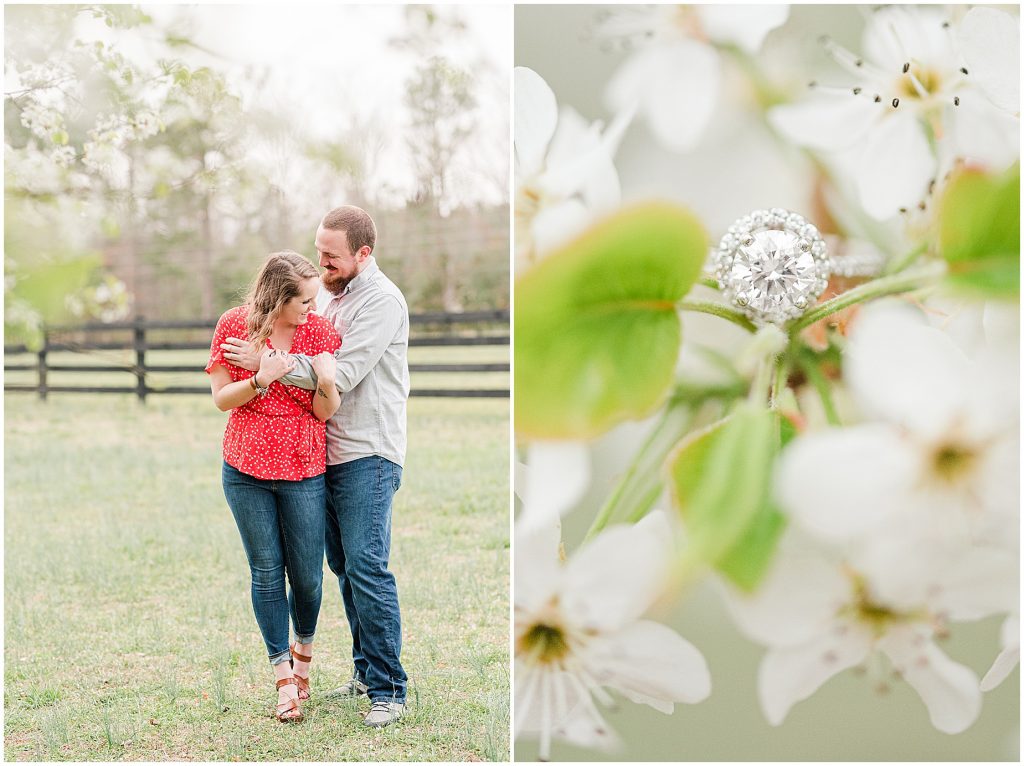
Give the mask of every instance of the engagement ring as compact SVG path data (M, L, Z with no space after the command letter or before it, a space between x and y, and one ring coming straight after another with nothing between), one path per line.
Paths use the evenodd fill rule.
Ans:
M826 241L814 225L798 214L779 208L757 210L735 221L729 228L712 256L714 276L726 298L758 325L771 324L781 325L800 316L815 303L825 289L831 275L850 277L871 276L878 273L883 262L878 255L848 255L830 258Z

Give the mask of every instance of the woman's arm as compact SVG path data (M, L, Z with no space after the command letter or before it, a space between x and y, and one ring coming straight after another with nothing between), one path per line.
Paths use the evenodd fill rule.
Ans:
M251 379L232 381L230 374L224 366L217 364L209 371L213 398L216 406L223 412L245 404L252 400L259 393L252 387Z
M333 383L336 372L336 361L333 355L327 352L323 352L312 358L313 369L317 377L316 387L313 397L313 413L320 421L326 421L336 412L340 405L340 394Z
M254 380L260 386L268 386L291 370L294 365L287 355L268 351L261 356L259 369L253 378L232 382L230 374L223 365L217 364L210 371L211 387L215 404L223 412L249 403L258 393L252 384Z

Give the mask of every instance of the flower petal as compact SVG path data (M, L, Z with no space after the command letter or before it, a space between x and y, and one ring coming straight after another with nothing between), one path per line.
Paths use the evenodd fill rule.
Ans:
M981 682L980 689L985 692L992 690L1002 683L1019 663L1020 654L1019 627L1019 614L1012 614L1005 620L1001 629L1001 640L1002 650Z
M547 146L555 132L558 116L556 99L554 93L541 76L531 69L524 67L514 67L515 115L515 149L520 166L524 174L529 175L543 168Z
M754 54L759 50L769 32L785 23L789 15L789 6L785 4L779 5L731 5L705 4L694 6L694 10L700 18L703 31L709 39L721 43L733 43L749 54Z
M963 539L936 541L928 539L930 530L918 528L916 535L896 532L876 537L853 558L854 565L867 580L872 598L899 612L911 613L926 603L930 611L953 621L969 621L1012 610L1019 602L1016 557L996 548L972 546Z
M665 147L675 151L686 151L696 144L708 123L716 102L720 76L720 65L718 55L711 46L694 40L656 43L633 54L612 77L606 89L606 100L610 107L617 111L631 108L637 101L655 136Z
M924 198L929 184L936 174L937 163L923 129L915 115L911 111L897 112L885 116L868 134L856 180L861 205L868 214L879 220L887 219L897 214L901 208L910 208Z
M534 442L528 448L525 488L521 492L523 511L519 520L524 532L549 524L566 513L585 492L590 480L588 451L584 444L573 442Z
M993 8L975 7L968 12L958 26L957 35L961 53L967 65L970 79L997 106L1010 113L1017 113L1020 109L1019 74L1019 21L1016 17Z
M768 113L768 120L775 129L799 145L826 151L836 151L847 148L863 140L868 131L884 114L884 109L869 99L843 95L826 95L814 97L799 103L774 107Z
M521 524L516 523L514 552L515 568L515 604L518 621L520 612L528 616L548 603L553 593L557 590L562 574L562 567L560 559L561 531L560 521L555 517L547 523L524 530Z
M771 649L762 660L758 675L758 690L762 709L769 723L776 727L781 724L794 704L809 697L829 679L840 672L861 663L870 651L871 637L868 631L854 624L837 621L832 630L801 645Z
M771 646L790 646L801 645L829 631L835 614L849 598L850 586L835 563L829 561L812 547L809 539L788 531L781 541L774 561L765 579L752 597L720 581L726 607L741 631L757 642ZM808 583L814 583L814 587L807 587Z
M672 532L666 513L654 511L634 525L617 525L608 527L571 557L565 571L561 595L562 611L572 623L583 628L600 631L617 629L639 617L652 603L666 583Z
M595 217L594 212L590 210L578 199L572 198L556 203L547 205L536 214L531 223L530 232L534 253L539 257L543 257L583 232Z
M618 739L608 727L594 705L588 692L577 677L567 671L531 667L523 663L515 663L515 737L525 734L537 734L541 738L541 758L549 758L548 748L552 737L557 737L578 746L610 750L618 744Z
M945 112L950 124L949 146L947 150L959 158L995 171L1003 170L1019 158L1019 142L1020 120L1015 114L998 108L976 93L967 93L959 97L959 106L947 106Z
M647 704L664 713L672 714L674 702L697 703L706 698L711 692L711 677L704 657L695 647L672 629L653 621L641 620L631 624L621 630L592 642L584 657L584 662L593 673L596 681L602 685L617 689L634 702Z
M867 414L906 428L917 435L929 440L947 432L962 415L969 395L969 363L967 357L951 338L939 330L928 326L919 312L903 303L887 300L864 308L851 331L846 357L845 378L859 404Z
M940 66L953 59L954 53L950 37L943 26L946 19L943 12L934 8L890 6L874 11L863 31L863 51L867 59L895 75L899 74L905 62L917 61L927 66Z
M560 115L559 124L548 153L548 165L551 170L541 181L554 196L564 196L581 192L588 208L592 210L591 214L608 211L618 206L621 196L618 175L611 160L625 126L618 120L615 126L616 135L604 136L600 133L600 123L588 124L575 110L564 106Z
M892 629L878 641L878 646L889 658L904 680L917 691L927 708L933 726L944 733L954 734L964 731L977 719L981 708L981 695L978 678L972 670L951 660L930 640L930 630L924 627L901 626Z
M913 483L918 472L919 458L895 428L885 424L869 424L838 429L830 429L805 435L793 441L782 453L777 469L776 496L783 509L789 512L801 527L822 541L837 542L854 540L909 512L913 506Z
M1020 502L1020 445L1016 430L1017 416L1011 414L1015 408L1009 408L1004 411L1004 417L1013 419L1003 425L1010 433L991 440L984 450L983 462L973 485L979 501L980 512L970 515L972 540L993 545L1015 553L1019 552Z
M960 555L951 555L946 558L946 566L936 574L934 585L930 590L931 601L953 620L962 621L973 620L1016 609L1019 604L1019 566L1017 557L1002 550L972 545Z

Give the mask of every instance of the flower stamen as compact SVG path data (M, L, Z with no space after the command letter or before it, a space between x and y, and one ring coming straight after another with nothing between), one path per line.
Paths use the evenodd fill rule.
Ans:
M569 642L564 630L560 627L543 623L536 623L528 628L518 640L517 653L532 658L540 663L549 665L560 663L570 652Z
M953 442L941 444L934 450L930 461L933 471L933 475L946 484L957 484L966 476L971 474L976 467L979 456L977 450L969 446Z

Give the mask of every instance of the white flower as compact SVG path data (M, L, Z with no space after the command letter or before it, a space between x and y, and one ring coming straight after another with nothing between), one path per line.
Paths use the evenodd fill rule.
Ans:
M980 686L982 691L990 691L1002 683L1019 662L1020 650L1020 617L1017 612L1008 616L1001 627L1001 651L982 680Z
M787 21L789 5L765 6L706 5L675 5L629 8L614 13L600 25L598 33L611 39L623 39L638 48L611 78L606 89L606 100L612 109L621 110L637 102L655 137L668 149L684 152L696 145L708 124L717 100L721 61L716 45L735 45L750 55L758 50L769 32Z
M1015 600L1012 557L973 548L926 556L912 547L890 544L886 554L854 567L847 562L834 562L791 535L784 542L771 571L757 593L751 598L730 590L726 601L739 627L754 640L769 647L759 668L758 689L763 712L772 725L781 725L794 704L809 697L832 676L873 659L875 669L886 658L894 672L920 694L934 727L946 733L958 733L972 724L980 712L981 695L975 673L950 659L932 640L944 635L949 621L974 620L999 611Z
M782 133L800 145L826 151L847 151L861 205L873 218L886 219L924 199L933 180L958 158L998 167L1009 165L1018 157L1019 116L1018 21L1014 16L991 8L974 8L957 24L951 24L940 10L928 7L890 6L874 12L863 34L863 58L827 40L826 45L835 60L856 78L852 84L839 88L816 87L817 94L806 102L777 107L769 113L770 122ZM933 140L938 147L939 157L932 148Z
M145 111L137 114L132 118L131 123L132 137L136 140L141 140L154 135L160 130L160 122L157 116L151 112Z
M572 108L564 107L559 112L554 93L537 73L525 67L515 67L515 236L517 266L523 266L580 232L595 218L616 208L620 201L620 188L612 157L632 115L628 112L622 112L602 135L600 122L589 125Z
M583 746L608 748L616 744L615 734L607 727L593 700L612 703L604 687L617 690L626 697L670 715L676 702L698 703L710 694L710 675L702 654L667 626L638 618L649 608L666 583L672 535L666 515L655 511L634 526L615 526L607 528L563 565L559 559L558 522L547 524L531 534L516 533L515 632L515 682L516 736L526 732L539 733L541 759L548 759L552 736Z
M590 479L589 455L586 446L579 442L534 442L528 446L526 466L520 464L515 483L515 491L522 501L522 510L517 521L517 528L523 533L530 533L541 527L549 527L570 509L587 489Z
M48 141L52 140L53 134L63 129L64 125L63 117L56 109L45 106L39 103L34 102L27 105L21 112L20 118L22 125L29 129L34 135Z
M844 378L859 409L872 422L804 434L785 450L780 461L776 491L780 504L806 529L824 541L869 543L880 536L905 535L919 541L955 541L992 544L1017 549L1019 514L1018 360L1001 341L992 347L982 346L970 357L944 332L928 325L919 312L905 304L881 302L863 310L852 329L845 357Z

